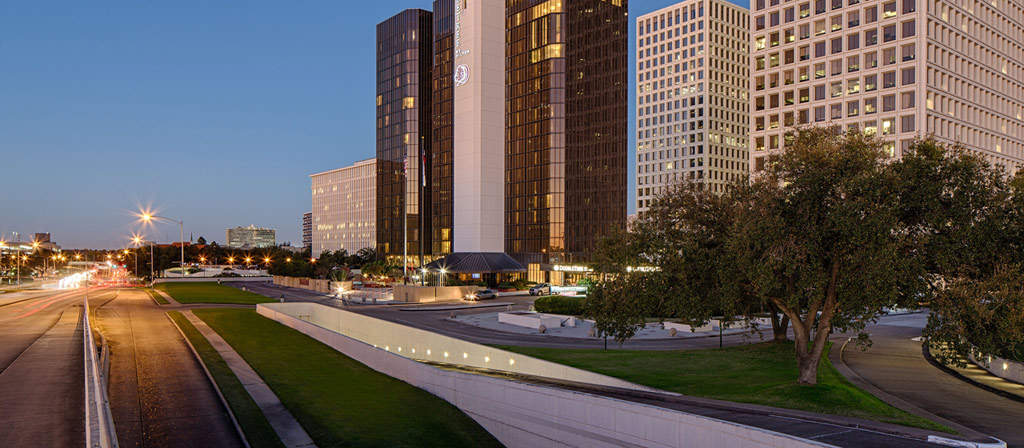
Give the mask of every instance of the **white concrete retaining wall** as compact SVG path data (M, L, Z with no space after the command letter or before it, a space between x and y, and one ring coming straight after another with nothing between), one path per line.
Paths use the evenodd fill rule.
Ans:
M830 446L786 435L715 419L596 395L463 372L442 369L407 358L396 352L395 345L386 351L303 320L324 313L310 308L323 306L312 304L259 304L258 312L310 336L376 370L425 390L453 404L479 423L507 447L678 447L797 448ZM516 366L530 366L530 358L515 355ZM290 316L294 312L303 319ZM312 305L303 307L294 307L290 305Z
M675 328L678 332L708 332L714 329L710 323L702 326L693 327L692 325L679 323L671 322L665 322L663 327L667 330Z
M972 361L980 367L1001 378L1021 384L1024 384L1024 363L1014 361L1005 359L995 356L984 356L983 359L978 359L974 356L971 356ZM987 366L984 361L989 361Z
M656 391L654 389L607 376L466 341L368 316L314 303L293 302L260 304L256 308L260 314L295 328L289 321L306 321L322 328L325 339L332 334L334 338L351 338L374 347L379 347L403 357L445 363L576 382L596 384L635 390ZM321 342L330 343L311 334Z
M547 328L556 328L560 327L561 323L564 319L557 316L538 313L522 312L507 312L498 314L498 322L529 328L538 329L542 324Z

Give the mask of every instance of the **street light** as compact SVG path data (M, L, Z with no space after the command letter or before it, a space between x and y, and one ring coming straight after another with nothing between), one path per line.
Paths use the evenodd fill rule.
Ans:
M161 220L168 222L178 223L180 227L181 261L180 263L181 275L183 277L185 276L184 263L184 251L183 228L183 220L175 220L170 218L154 215L144 211L141 215L141 217L144 222L149 222Z
M150 244L151 266L151 283L155 281L154 271L155 269L154 246L154 241L144 241L141 237L137 235L133 235L133 242L137 247L144 244L148 242ZM136 267L137 265L137 255L136 257Z

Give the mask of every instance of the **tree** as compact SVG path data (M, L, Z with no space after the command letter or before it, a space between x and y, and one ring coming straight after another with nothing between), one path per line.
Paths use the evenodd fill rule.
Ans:
M205 245L207 244L206 239L202 236L201 236L196 240L196 244L199 245Z
M770 157L765 170L753 178L732 183L723 194L712 193L701 183L683 183L656 200L653 208L634 223L634 231L617 248L630 252L618 258L632 259L654 266L657 270L619 273L598 284L588 309L598 322L598 329L621 340L632 335L646 316L671 314L693 321L706 322L712 315L749 316L760 311L776 310L785 317L772 319L779 327L787 318L793 328L800 384L816 384L818 365L833 329L860 331L886 307L911 305L921 276L913 257L906 257L913 243L901 226L895 181L882 140L854 133L839 136L835 129L809 128L796 132L784 153Z

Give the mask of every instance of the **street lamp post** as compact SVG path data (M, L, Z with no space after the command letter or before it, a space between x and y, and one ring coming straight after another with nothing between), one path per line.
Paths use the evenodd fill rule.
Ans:
M16 282L19 286L21 284L20 271L21 254L20 253L21 247L20 238L20 234L17 232L13 232L15 236L15 243L17 247L16 264Z
M154 246L154 241L149 241L143 240L138 236L133 237L133 241L137 247L141 244L149 243L150 247L151 263L150 262L151 270L151 285L155 278L154 273L155 269ZM137 268L137 254L136 256L136 270Z
M183 279L185 275L184 264L184 251L183 228L183 220L175 220L170 218L148 214L149 213L143 213L142 216L143 221L150 222L154 220L163 220L180 224L180 235L181 253L180 268L181 276Z

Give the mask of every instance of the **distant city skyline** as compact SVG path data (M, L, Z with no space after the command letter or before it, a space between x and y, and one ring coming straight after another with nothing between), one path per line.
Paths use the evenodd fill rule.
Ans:
M430 0L366 3L334 2L285 3L250 2L244 8L188 1L171 4L123 2L99 4L18 2L6 5L0 17L0 151L0 163L9 168L0 175L0 239L13 240L12 230L25 234L48 231L65 248L108 248L129 246L131 234L141 231L134 213L149 206L165 216L185 221L185 238L222 242L224 229L248 222L278 230L278 241L301 245L301 217L310 209L309 174L345 166L374 155L375 24L406 8L432 9ZM668 0L633 0L631 18L678 2ZM145 236L159 242L179 240L177 226L158 225ZM635 171L635 118L630 107L630 171ZM635 181L630 175L629 211L635 210ZM635 47L631 44L631 79L635 78Z

